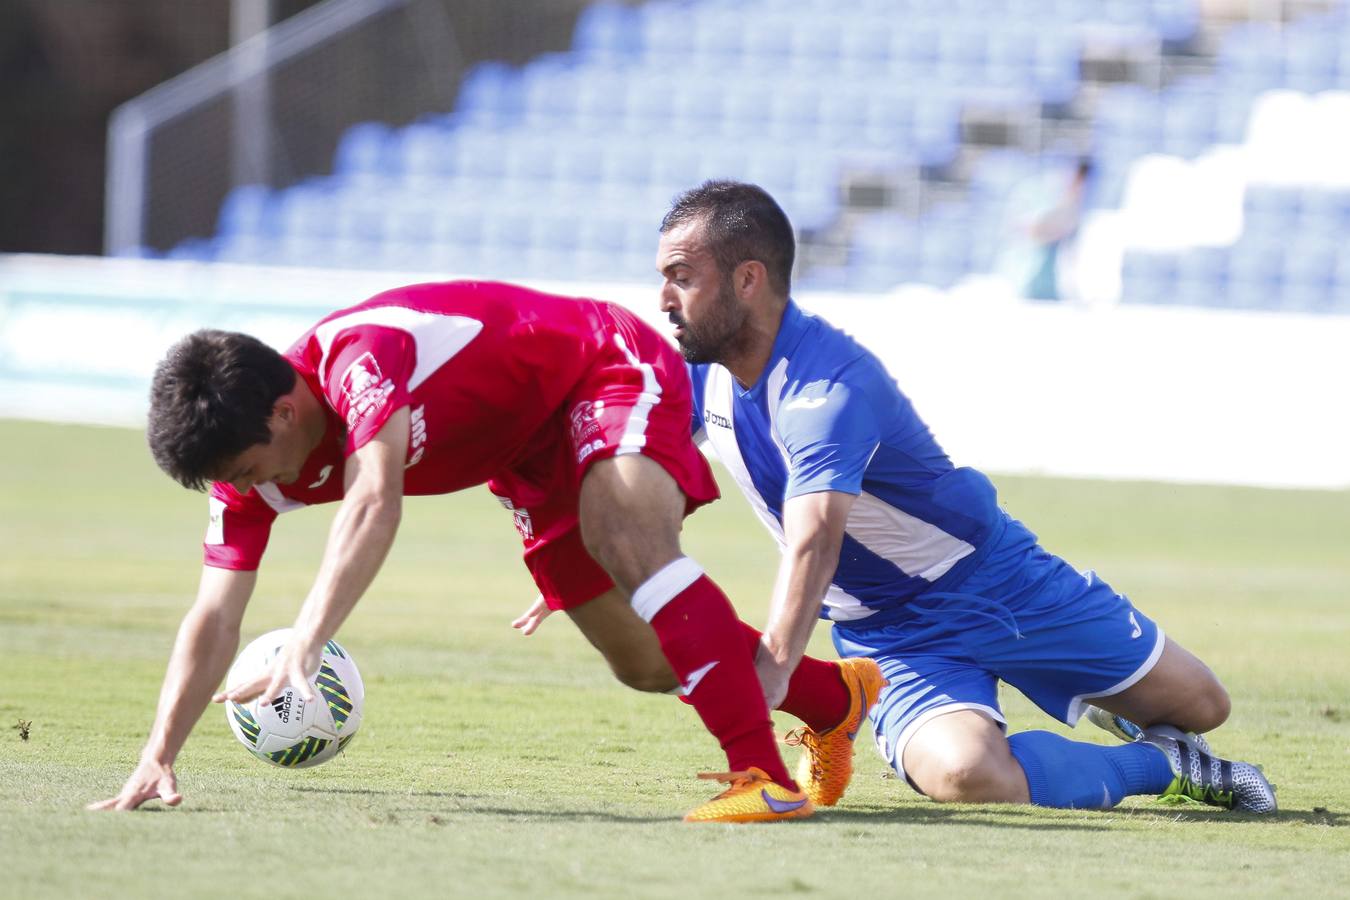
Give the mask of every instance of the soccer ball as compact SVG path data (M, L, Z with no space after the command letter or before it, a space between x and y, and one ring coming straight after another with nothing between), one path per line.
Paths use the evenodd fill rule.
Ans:
M273 698L260 697L242 704L227 700L226 717L233 733L255 756L269 763L286 768L312 767L331 760L346 747L358 729L362 716L364 693L362 680L352 657L335 641L330 640L324 647L319 672L309 681L317 699L309 703L289 685L283 694ZM290 638L291 629L285 628L264 634L245 647L231 667L226 684L233 685L264 670Z

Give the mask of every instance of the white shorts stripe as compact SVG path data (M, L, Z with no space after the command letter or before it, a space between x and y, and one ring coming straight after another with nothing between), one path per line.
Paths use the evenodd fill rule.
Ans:
M1088 701L1111 696L1122 692L1133 686L1144 677L1155 667L1165 649L1166 637L1162 627L1158 625L1155 645L1147 659L1128 677L1104 690L1087 694L1076 695L1070 702L1066 715L1066 723L1074 728L1085 711Z

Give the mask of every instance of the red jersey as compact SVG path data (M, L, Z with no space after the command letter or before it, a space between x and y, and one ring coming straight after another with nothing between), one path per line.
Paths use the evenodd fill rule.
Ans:
M396 410L411 407L411 425L404 485L406 495L442 494L483 483L536 453L556 432L567 427L562 407L570 391L583 379L613 332L613 308L598 301L561 297L501 283L463 281L400 287L324 318L284 354L326 410L329 427L293 484L259 483L242 496L228 483L216 482L210 489L211 521L205 544L205 563L227 569L255 569L260 561L274 520L280 512L342 499L344 460L375 436Z

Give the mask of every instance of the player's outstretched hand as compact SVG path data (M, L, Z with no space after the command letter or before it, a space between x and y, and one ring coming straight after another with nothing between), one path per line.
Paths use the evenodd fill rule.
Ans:
M228 700L244 704L260 696L270 699L282 695L289 683L308 703L316 698L310 679L318 672L321 662L323 641L315 644L295 631L286 645L282 648L268 668L213 696L213 702L222 703Z
M149 760L142 760L117 796L86 805L87 810L111 810L124 811L133 810L149 800L159 799L170 806L178 806L182 801L182 795L177 791L175 775L172 766Z
M553 611L548 607L544 598L541 593L535 600L531 606L521 615L511 622L512 627L520 630L523 635L531 635L539 626Z

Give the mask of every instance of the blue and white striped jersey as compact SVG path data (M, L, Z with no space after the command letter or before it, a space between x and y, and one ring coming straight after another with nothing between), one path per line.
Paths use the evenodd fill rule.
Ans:
M992 483L976 469L955 468L878 359L845 333L789 302L768 365L757 383L744 391L721 365L690 365L694 391L694 433L708 441L767 527L783 547L782 511L786 499L813 492L836 491L857 495L848 520L839 564L821 616L838 621L857 621L898 606L932 589L960 582L984 554L977 552L1005 523Z

